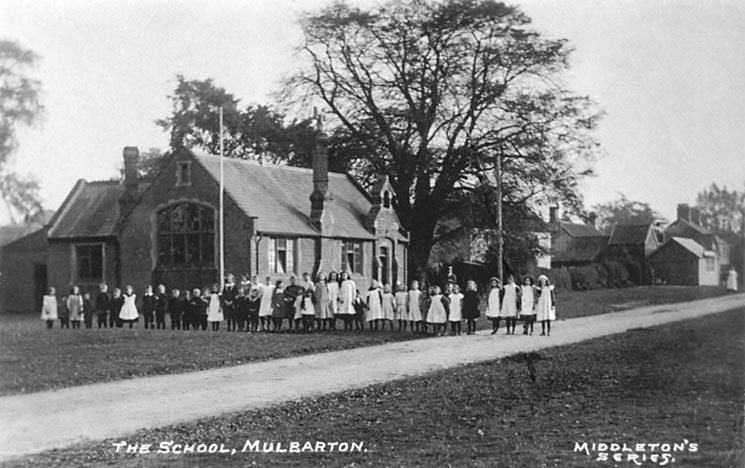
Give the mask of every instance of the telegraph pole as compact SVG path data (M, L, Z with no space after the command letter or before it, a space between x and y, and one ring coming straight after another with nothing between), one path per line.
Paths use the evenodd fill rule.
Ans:
M502 204L502 181L501 158L501 154L497 153L495 171L497 195L496 205L497 223L497 241L498 253L497 257L498 263L498 277L502 285L503 283L503 246L504 242L503 235Z

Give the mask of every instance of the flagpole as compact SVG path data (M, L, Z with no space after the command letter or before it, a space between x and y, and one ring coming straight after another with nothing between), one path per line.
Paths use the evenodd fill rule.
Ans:
M220 162L219 215L219 267L220 289L223 290L225 283L224 247L224 166L223 162L224 152L223 127L223 107L220 107L219 112L220 140Z

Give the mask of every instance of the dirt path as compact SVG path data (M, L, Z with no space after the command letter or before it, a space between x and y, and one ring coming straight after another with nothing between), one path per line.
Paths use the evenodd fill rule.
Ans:
M511 354L571 343L622 332L633 328L648 327L725 311L745 305L745 293L685 303L663 305L555 322L551 337L500 334L495 337L483 332L475 336L448 337L419 340L290 358L191 373L141 378L0 398L0 460L7 459L70 445L89 439L120 437L140 429L163 426L209 416L264 407L299 398L330 393L425 373L448 367L503 357Z

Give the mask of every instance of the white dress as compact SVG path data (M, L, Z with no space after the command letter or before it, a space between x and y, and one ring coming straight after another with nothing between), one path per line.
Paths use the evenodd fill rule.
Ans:
M737 272L733 269L729 271L726 283L726 289L730 291L735 291L736 293L737 289L738 291Z
M313 303L312 297L308 297L298 296L299 305L301 310L301 316L315 316L315 309Z
M462 300L464 295L460 293L455 294L450 294L450 314L448 318L449 322L459 322L463 320L462 313Z
M517 318L518 313L517 304L517 292L518 288L516 284L508 284L503 287L504 294L499 314L500 317L505 318Z
M551 293L554 287L552 284L548 286L544 286L541 290L541 293L536 306L536 318L538 321L549 320L556 320L555 312L555 308L551 298Z
M416 322L424 320L421 313L421 290L417 289L413 289L408 292L408 320Z
M395 298L392 293L383 293L383 301L382 308L383 318L387 320L394 320L395 316L396 304Z
M535 314L534 286L523 286L521 289L521 306L520 315L531 316Z
M385 318L383 314L381 299L382 294L380 290L376 288L368 291L366 297L366 301L368 306L368 310L366 319L369 323L369 321L381 319Z
M328 295L330 310L331 314L335 315L339 314L339 306L338 302L339 298L340 290L339 284L335 281L333 281L327 284L328 291Z
M41 314L41 320L55 320L58 318L57 309L57 300L55 296L45 295L43 298L43 304Z
M500 297L499 299L500 289L498 288L492 288L489 293L487 300L487 305L485 315L490 318L498 318L500 315Z
M347 278L341 285L339 299L339 314L344 315L355 315L354 302L356 291L356 286L353 280Z
M224 320L223 312L220 306L220 296L214 293L210 295L210 299L208 307L207 320L209 322L220 322Z
M404 291L400 291L395 294L396 309L395 314L395 318L398 320L404 320L408 321L411 320L409 317L407 306L408 293Z
M431 297L430 306L428 310L427 317L427 323L439 324L443 324L447 321L447 316L444 304L442 302L442 295L435 295Z
M136 298L136 294L128 295L124 294L122 297L124 298L124 303L119 313L119 319L124 320L136 320L139 316L136 306L135 302Z
M262 291L259 313L259 317L268 317L272 316L272 298L274 290L274 287L269 285L264 285L261 291Z

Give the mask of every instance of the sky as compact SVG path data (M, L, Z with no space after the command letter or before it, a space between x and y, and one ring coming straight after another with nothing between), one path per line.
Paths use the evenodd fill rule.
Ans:
M12 163L16 171L35 174L41 182L41 195L46 208L57 209L77 179L98 180L117 176L124 146L167 149L168 137L154 122L169 115L172 106L167 96L173 91L177 73L189 79L211 79L247 103L270 103L282 77L295 71L299 60L292 50L302 39L297 20L299 13L326 5L330 0L182 0L132 0L105 2L86 0L0 0L0 38L16 40L42 57L33 75L42 81L45 116L40 125L19 132L20 147ZM588 207L624 196L647 203L668 219L674 219L677 203L693 203L698 192L712 183L745 190L745 4L736 0L516 0L517 4L532 18L535 29L550 38L567 38L574 49L570 70L562 80L573 92L591 97L605 114L595 135L603 147L595 167L597 176L583 181L580 186ZM8 213L0 207L0 225L9 222ZM355 0L350 4L373 5L373 0Z

